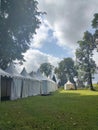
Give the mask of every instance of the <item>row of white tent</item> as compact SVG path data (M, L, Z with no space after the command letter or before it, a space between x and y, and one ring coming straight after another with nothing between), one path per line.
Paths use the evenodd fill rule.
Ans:
M29 74L27 73L25 67L20 74L18 72L13 64L9 64L11 65L9 66L8 67L4 72L1 68L0 71L0 100L13 100L26 97L30 96L41 95L46 95L57 90L57 84L52 80L48 78L44 75L43 75L39 72L38 71L35 75L33 72Z

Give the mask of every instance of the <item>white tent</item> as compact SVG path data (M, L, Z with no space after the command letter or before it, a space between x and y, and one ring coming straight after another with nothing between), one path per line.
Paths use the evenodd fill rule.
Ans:
M6 100L10 99L11 93L11 83L12 79L10 74L7 73L1 69L0 70L0 100Z
M24 77L19 74L15 67L13 63L11 63L5 71L11 75L12 75L13 78L11 86L11 100L15 100L16 99L21 98L22 89L23 85L22 87L23 83L23 81Z
M68 81L66 84L65 82L64 89L67 90L75 89L73 82L72 84L69 80Z
M32 87L32 79L31 78L26 71L26 69L24 67L21 73L21 75L25 77L25 80L23 82L22 93L22 97L24 97L33 96L29 93L32 91L30 91Z
M41 85L39 86L41 86L40 93L43 94L48 94L47 89L47 81L46 76L45 78L39 70L36 72L37 73L33 75L35 76L32 76L39 80Z
M30 73L30 75L27 73L25 67L21 73L20 75L12 62L5 71L4 71L0 69L0 99L5 97L7 98L7 97L12 100L18 99L19 98L31 96L42 94L49 94L49 93L54 91L57 90L57 84L55 82L48 78L44 75L42 75L39 71L36 73Z
M26 81L23 82L24 85L22 86L24 86L23 91L23 95L24 97L29 96L39 95L40 93L40 82L34 78L30 76L27 72L25 68L24 67L21 73L21 76L22 74L25 78L26 76ZM27 92L28 94L29 95L26 94Z
M41 81L37 78L36 73L32 71L30 74L31 78L32 76L33 82L33 95L37 95L41 94Z
M57 84L55 82L48 78L43 74L42 75L40 71L38 71L36 75L37 79L39 79L41 82L41 93L42 95L46 95L49 94L49 93L57 90Z

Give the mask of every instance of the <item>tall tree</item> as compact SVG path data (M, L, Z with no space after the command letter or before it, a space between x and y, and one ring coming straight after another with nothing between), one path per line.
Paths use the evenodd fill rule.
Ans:
M51 75L53 68L53 66L49 63L43 63L42 65L41 63L39 70L43 73L44 72L47 77L50 75Z
M94 42L96 49L97 47L97 53L98 51L98 13L97 13L95 14L94 15L94 19L92 21L92 26L95 30L94 37Z
M74 79L75 76L77 76L77 72L75 68L74 61L73 62L72 58L66 58L62 60L59 64L59 65L55 70L56 75L57 73L59 80L60 78L61 84L62 85L64 85L67 81L68 80L69 80L73 83L75 84L75 88L76 90L76 85Z
M95 13L94 15L94 19L92 21L92 27L96 29L98 29L98 13Z
M92 83L92 80L93 76L91 76L95 73L96 69L96 65L94 60L93 59L93 51L94 47L93 40L93 36L90 32L86 31L84 34L83 40L79 41L78 42L79 47L76 51L76 56L78 65L78 69L80 69L82 73L83 72L84 72L82 76L85 81L86 81L89 86L91 90L94 90Z
M40 22L38 18L38 17L40 14L41 13L36 10L38 10L37 7L38 2L35 0L1 0L0 13L0 67L4 69L7 67L8 63L13 62L11 61L16 59L20 60L23 60L23 56L22 53L23 53L28 49L30 45L30 41L33 36L36 32L36 30L39 26Z

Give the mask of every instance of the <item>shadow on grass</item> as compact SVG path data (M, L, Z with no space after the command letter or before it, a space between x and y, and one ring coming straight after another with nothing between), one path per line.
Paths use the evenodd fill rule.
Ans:
M59 90L55 92L48 96L38 96L30 97L13 101L3 102L0 105L0 128L3 130L11 130L9 129L18 130L33 130L31 129L40 130L97 130L98 128L98 124L97 126L98 120L98 92L94 92L89 90L67 90L59 89Z

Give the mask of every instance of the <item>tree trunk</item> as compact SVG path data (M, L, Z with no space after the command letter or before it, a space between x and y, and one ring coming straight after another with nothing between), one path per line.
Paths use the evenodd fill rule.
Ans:
M74 83L75 87L75 90L77 90L77 86L75 81Z
M93 90L94 91L93 84L92 84L92 74L91 74L91 71L89 71L89 88L90 88L90 90ZM90 69L89 69L90 70Z
M90 90L94 91L93 85L92 82L92 75L90 65L90 53L88 51L88 60L89 60L88 64L89 62L88 67L88 72L89 76L88 74L89 78L89 80L88 78L89 82L89 86Z
M75 81L73 80L74 85L75 89L76 90L77 90L77 86Z

